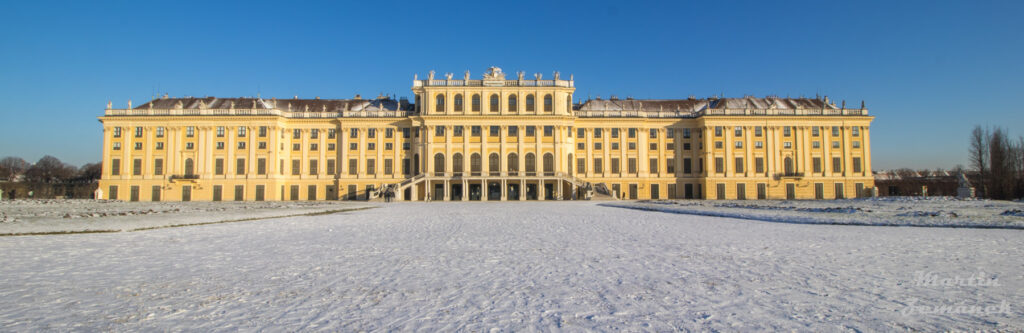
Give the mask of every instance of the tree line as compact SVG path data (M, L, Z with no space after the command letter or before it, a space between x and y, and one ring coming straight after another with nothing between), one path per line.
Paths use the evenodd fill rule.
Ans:
M970 136L969 155L969 162L972 170L976 172L974 186L979 197L1007 200L1024 197L1024 136L1018 136L1015 141L1005 129L999 127L991 128L984 128L976 125Z
M0 159L0 180L4 181L0 186L4 190L4 199L29 197L29 192L33 198L52 198L57 197L80 198L90 198L102 174L102 165L98 163L89 163L79 167L65 163L50 155L46 155L35 163L30 163L21 158L10 156Z

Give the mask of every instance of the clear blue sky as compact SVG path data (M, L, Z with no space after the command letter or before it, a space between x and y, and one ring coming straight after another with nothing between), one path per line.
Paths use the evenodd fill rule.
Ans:
M814 96L820 94L858 106L863 99L876 119L871 130L874 168L949 168L965 162L968 133L975 124L1006 126L1014 136L1024 134L1024 1L928 1L690 2L646 3L641 1L594 3L472 1L464 4L370 1L343 3L242 2L231 4L172 2L79 2L11 1L0 12L0 156L15 155L33 162L48 153L74 165L101 160L101 126L97 120L109 99L122 108L130 98L138 105L156 94L207 96L235 96L348 98L357 93L370 97L382 93L409 96L412 74L430 71L461 73L468 69L477 78L487 66L496 65L507 71L576 74L577 97L618 95L651 98L762 95Z

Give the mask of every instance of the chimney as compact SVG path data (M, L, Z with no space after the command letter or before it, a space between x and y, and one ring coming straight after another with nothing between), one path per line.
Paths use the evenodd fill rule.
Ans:
M360 94L356 94L354 98L354 99L359 100L361 99L361 95Z

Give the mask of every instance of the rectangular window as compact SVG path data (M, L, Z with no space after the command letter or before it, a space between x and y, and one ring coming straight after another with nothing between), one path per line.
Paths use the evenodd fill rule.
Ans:
M832 141L832 148L840 148L840 142L838 141Z
M327 146L327 150L330 151L335 151L336 149L336 147L334 143L328 143Z
M672 128L668 128L667 130L666 128L666 137L670 139L676 138L675 137L675 135L676 129Z
M260 126L258 130L258 133L259 137L267 137L268 129L268 127L266 126Z
M544 136L555 136L555 127L553 126L544 126Z
M403 142L402 147L403 150L409 150L410 148L410 143L406 142Z
M578 142L577 145L577 149L580 150L585 150L585 143L583 142Z
M267 172L266 167L266 158L258 158L257 161L257 174L260 175L266 175Z
M835 198L838 199L844 199L845 197L844 188L844 184L842 183L836 183L834 184L835 188Z
M297 159L293 159L292 161L291 170L291 174L295 176L297 176L301 174L301 160Z
M851 134L853 137L857 137L859 136L860 128L861 127L855 126L853 127L851 127Z
M755 135L755 137L761 137L763 134L763 129L761 126L758 126L754 127Z
M861 158L859 157L854 157L852 158L853 168L853 172L858 173L862 172Z
M370 150L375 150L376 148L375 143L371 143L373 142L367 144L367 149Z
M612 173L620 173L620 159L618 158L611 158L610 161L610 169Z
M618 150L619 148L619 143L617 142L612 142L611 145L611 149L614 150Z
M784 126L783 129L783 135L786 137L790 137L791 135L791 127L789 126Z
M142 150L142 142L135 142L134 145L135 150Z
M791 142L788 141L783 143L783 148L789 149L792 148L792 142Z
M410 173L410 159L408 158L404 158L402 161L402 174L405 175L409 175Z
M350 143L350 150L358 150L358 144L354 142Z
M333 129L328 129L328 139L335 139L336 137L336 129L331 128Z
M385 150L393 150L393 144L389 142L387 143L385 143Z
M577 131L577 138L585 138L585 129L583 128L578 128Z
M691 150L691 144L687 142L683 144L683 150L684 150L688 151Z
M714 129L716 138L717 137L721 137L723 134L723 127L721 126L715 126Z
M821 173L822 171L821 158L817 157L813 157L812 160L812 172L817 173Z
M482 133L481 126L471 126L471 136L478 137L480 137Z
M649 150L657 150L658 148L658 144L656 143L650 143L649 148Z
M525 126L525 132L527 137L531 137L536 136L536 127L534 126Z
M402 137L408 139L406 138L410 138L411 129L409 128L402 128Z
M185 127L185 137L189 137L190 138L196 136L196 127L194 126L187 126L189 127Z
M718 173L724 173L724 158L720 157L716 157L714 160L715 164L715 172Z
M831 130L833 138L834 137L838 137L840 134L840 127L838 126L832 126L832 130Z
M716 184L716 191L717 199L722 200L726 199L726 192L725 194L726 184L724 183L720 183Z
M366 173L369 174L375 174L375 159L366 159Z
M350 138L358 138L358 129L356 128L351 128L350 131Z
M242 126L238 127L237 134L238 137L245 137L246 135L246 131L247 131L246 127L240 127Z
M658 137L658 130L653 128L649 130L649 138L650 138L654 139Z
M670 174L674 174L675 172L675 165L674 158L668 158L666 162L666 172Z
M138 126L136 127L135 128L135 137L137 138L141 138L143 134L143 128Z
M259 142L258 143L258 149L266 149L267 147L267 143L263 141Z
M722 141L715 141L714 145L715 147L715 149L723 149L724 145Z
M820 142L818 141L812 141L812 149L813 147L815 149L820 148Z
M692 159L690 158L684 158L683 161L683 173L686 174L691 174L692 172Z
M852 141L852 147L855 148L860 148L860 141Z
M316 143L311 143L310 146L310 151L317 151L318 149L318 144Z
M453 126L453 136L460 137L464 136L463 135L463 126Z
M737 183L736 186L737 195L737 200L746 200L746 196L745 185L744 183Z
M164 136L165 128L163 127L157 127L156 132L156 137L159 138L163 138Z
M318 160L316 159L310 159L309 162L309 175L317 175L319 170L318 169Z
M816 126L813 126L811 127L812 131L812 135L813 137L817 137L820 136L820 127Z
M619 138L619 128L612 128L611 131L611 138Z
M385 159L384 162L384 174L390 175L393 174L393 160L391 159Z
M489 136L493 137L497 137L499 136L500 128L499 126L490 126L489 129Z
M684 139L688 139L691 138L691 129L689 128L683 128L683 137Z
M358 160L356 159L349 159L348 174L351 175L357 175L358 173Z
M219 142L216 142L216 149L221 150L223 150L225 147L225 143L221 141L217 141Z
M754 144L755 144L755 148L759 149L763 147L763 142L761 141L755 141Z
M216 158L218 159L215 159L215 175L223 175L224 173L224 159L220 158Z
M735 141L735 148L742 148L743 146L743 142L741 141Z
M585 174L586 172L586 159L584 158L577 158L577 174Z
M443 126L435 126L435 136L438 137L444 137L445 135L445 127Z
M767 195L766 184L764 183L759 183L756 185L757 189L757 199L762 200L763 200L767 199Z
M246 172L246 166L245 159L243 158L238 158L236 161L236 175L244 175Z
M154 160L154 175L163 175L163 159L158 158Z
M114 127L113 130L113 137L116 138L120 138L121 136L121 127Z
M117 200L118 198L118 186L113 185L108 187L108 198L111 200Z
M833 167L832 172L842 172L843 168L842 167L842 161L840 157L833 157Z
M139 201L139 186L137 185L131 185L133 186L129 188L129 199L127 200L135 201Z
M742 127L738 126L737 125L734 129L734 136L737 137L742 137Z
M627 172L631 174L633 174L637 173L637 168L638 170L637 163L637 159L635 158L628 158L627 161Z
M594 158L593 169L594 169L594 173L603 173L603 166L602 159L600 158Z
M239 141L237 147L238 145L238 149L245 149L246 147L246 142L242 141Z
M112 150L120 150L121 148L121 143L119 142L115 142L114 141Z
M326 173L329 175L334 175L336 172L336 160L332 159L328 159L326 165Z
M518 136L518 126L510 126L508 127L507 128L507 136L511 137L515 137Z
M600 128L596 128L592 131L594 131L594 138L602 138L602 129Z
M658 159L656 158L651 158L649 161L649 172L652 173L659 173L658 163Z
M735 157L735 167L734 172L739 173L743 173L744 171L744 162L742 157Z
M244 185L236 185L234 188L234 200L237 201L243 201L244 199Z
M758 173L764 173L764 158L762 157L755 157L755 172Z
M132 174L136 176L140 176L142 173L142 160L140 159L134 159L133 162L133 169Z

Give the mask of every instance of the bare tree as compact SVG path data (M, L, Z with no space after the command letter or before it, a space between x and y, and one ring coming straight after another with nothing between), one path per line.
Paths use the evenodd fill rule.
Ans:
M970 136L969 157L970 167L978 172L979 177L977 185L981 196L987 196L986 185L987 181L989 149L988 144L989 135L988 131L979 126L975 126Z
M997 199L1006 199L1012 196L1012 188L1015 184L1014 174L1010 169L1012 168L1010 148L1010 144L1004 131L1002 128L997 127L992 132L988 140L989 148L989 161L990 173L988 189L990 198Z
M29 163L20 158L8 156L0 160L0 177L9 181L14 181L16 177L24 173L30 167Z
M46 155L30 167L25 173L25 177L27 181L32 182L45 183L50 184L64 182L71 178L75 173L75 168L65 164L55 157Z

